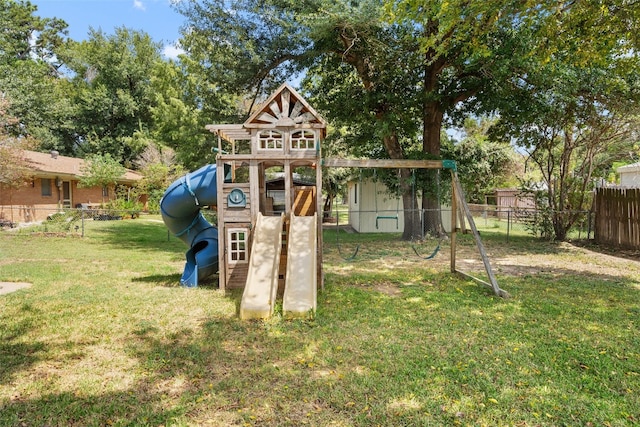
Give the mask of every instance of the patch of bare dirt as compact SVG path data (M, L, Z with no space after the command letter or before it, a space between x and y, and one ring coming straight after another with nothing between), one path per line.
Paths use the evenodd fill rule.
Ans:
M401 291L397 285L392 283L386 283L382 282L384 283L377 283L371 288L374 290L380 293L382 293L389 296L397 296L401 294Z
M32 286L30 283L22 282L0 282L0 295L6 294L20 290Z
M553 250L546 253L530 253L522 251L515 251L507 247L493 247L488 251L492 266L496 273L501 275L516 276L544 274L558 275L563 274L579 274L614 279L624 277L640 281L640 258L635 258L617 253L604 253L595 247L581 246L570 243L559 243ZM474 259L469 264L473 270L476 266L482 269L482 263ZM457 262L465 265L465 260L463 259Z

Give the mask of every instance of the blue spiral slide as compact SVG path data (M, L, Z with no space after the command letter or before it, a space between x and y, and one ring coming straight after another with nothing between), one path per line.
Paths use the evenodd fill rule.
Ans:
M207 165L180 178L172 183L165 192L160 202L160 208L163 220L170 232L187 244L189 248L186 253L186 263L180 282L182 286L191 287L197 286L199 281L215 274L218 270L218 230L207 221L201 213L201 208L212 205L217 205L217 174L216 165Z

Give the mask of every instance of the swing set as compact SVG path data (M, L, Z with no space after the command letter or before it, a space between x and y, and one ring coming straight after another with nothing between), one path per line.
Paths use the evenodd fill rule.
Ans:
M375 229L380 230L383 220L390 220L395 221L395 229L399 231L400 215L400 204L401 196L399 186L395 194L396 204L394 214L382 214L378 206L378 196L379 194L377 185L378 181L377 170L375 168L373 173L374 197ZM443 232L433 251L427 255L420 254L418 249L416 240L412 239L411 243L411 247L416 256L424 260L433 259L440 250L441 243L447 238ZM357 245L354 253L348 256L344 256L340 243L338 230L336 234L336 246L341 257L346 261L351 261L356 258L361 245ZM416 180L415 169L412 169L411 185L412 191L412 200L416 202ZM419 240L424 240L424 230L423 217L424 211L420 208L420 229L423 234ZM436 170L437 174L437 200L440 200L440 185L439 170ZM362 173L361 171L359 182L362 189ZM339 221L339 213L336 204L336 217ZM398 181L400 181L400 169L398 169ZM416 206L414 205L411 210L416 212ZM386 212L393 212L388 210Z
M500 288L498 284L470 210L467 204L462 187L459 181L455 162L448 160L439 161L433 160L388 160L344 159L324 159L322 164L326 167L356 168L363 169L370 168L374 169L375 213L375 223L376 231L380 227L383 221L396 221L396 229L399 229L400 216L400 195L397 191L397 203L395 215L383 212L378 209L377 194L377 182L376 169L412 169L412 187L414 201L416 184L415 169L422 169L447 170L451 173L451 193L450 256L450 271L466 277L492 289L495 295L502 297L509 297L508 293ZM465 220L469 226L482 261L488 278L488 282L458 269L456 265L456 248L457 234L460 230L459 226L465 227ZM427 260L433 259L440 251L442 241L447 237L443 235L439 240L433 252L426 256L419 253L416 242L412 241L411 247L416 255L422 259ZM339 239L339 219L337 219L336 245L340 256L347 261L355 260L361 245L357 245L353 254L344 256ZM438 176L438 198L440 198L440 185ZM338 211L336 205L336 218L339 218ZM420 219L423 220L423 211Z

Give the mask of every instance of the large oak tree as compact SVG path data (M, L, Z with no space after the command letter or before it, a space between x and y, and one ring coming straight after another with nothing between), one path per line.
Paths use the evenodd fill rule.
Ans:
M375 138L388 158L401 159L416 155L409 148L419 140L423 157L439 158L442 126L446 117L461 116L465 108L460 104L470 100L468 109L488 98L495 83L492 71L511 58L511 43L523 35L513 23L519 15L527 11L525 4L506 0L488 3L483 1L431 2L421 8L405 2L353 1L245 1L232 3L204 0L195 2L181 2L178 7L189 20L183 42L189 54L208 66L215 77L228 82L228 88L236 87L257 92L271 88L270 83L292 77L297 71L306 70L312 83L307 87L337 102L328 110L335 115L369 124L370 131L361 135ZM411 171L401 171L400 183L405 206L415 206L414 193L409 185ZM409 239L421 234L416 215L406 211L404 238ZM436 212L439 202L425 196L422 207L429 212ZM436 231L439 221L434 213L426 223L431 231Z

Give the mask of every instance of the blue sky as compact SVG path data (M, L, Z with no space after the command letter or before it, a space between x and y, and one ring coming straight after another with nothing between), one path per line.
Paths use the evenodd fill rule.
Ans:
M131 29L144 31L150 35L154 41L161 43L164 47L163 54L169 58L174 58L179 51L175 48L175 42L179 37L179 29L184 21L183 17L171 8L171 0L30 0L38 9L36 14L41 17L57 17L68 23L69 37L75 40L82 40L87 38L90 28L101 29L106 34L113 34L116 27L124 26Z

